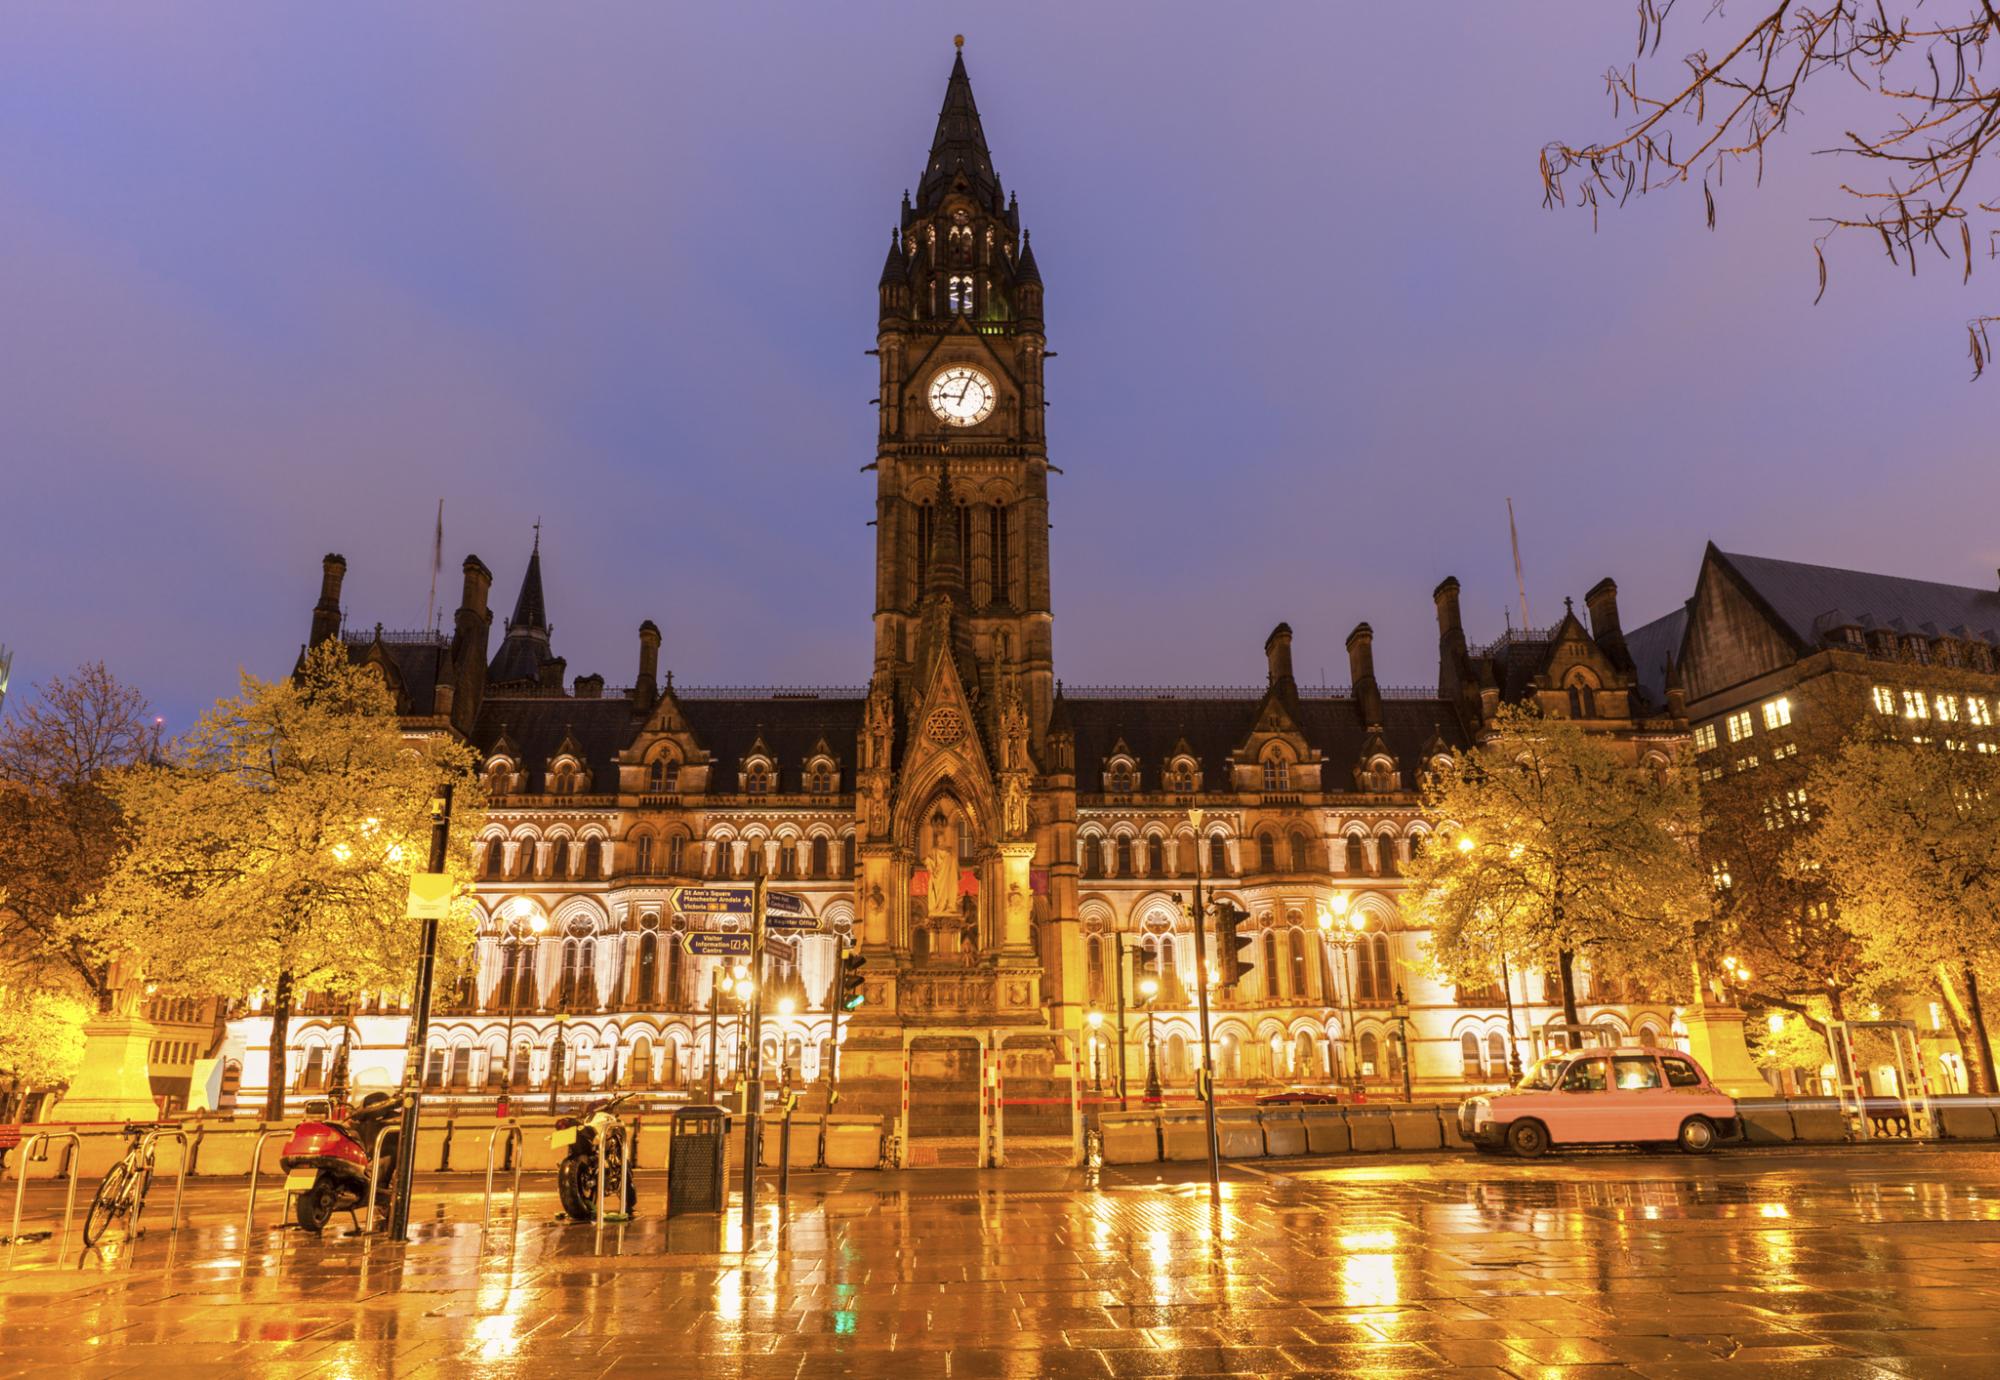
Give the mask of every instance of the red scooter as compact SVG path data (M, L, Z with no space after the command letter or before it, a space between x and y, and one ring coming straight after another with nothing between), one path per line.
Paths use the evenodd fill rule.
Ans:
M376 1173L376 1206L386 1209L395 1191L395 1166L400 1130L391 1130L384 1136L383 1128L402 1113L405 1099L374 1091L344 1119L305 1120L297 1125L281 1153L280 1164L287 1173L285 1188L294 1197L297 1226L318 1234L336 1211L360 1209L367 1201L371 1151L380 1135L383 1155Z

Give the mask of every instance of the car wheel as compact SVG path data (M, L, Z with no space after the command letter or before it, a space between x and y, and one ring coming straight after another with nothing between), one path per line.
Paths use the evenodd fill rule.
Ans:
M1541 1123L1531 1120L1521 1120L1510 1123L1506 1135L1507 1146L1518 1157L1530 1159L1542 1156L1549 1147L1548 1133Z
M1717 1138L1716 1130L1713 1124L1704 1117L1690 1117L1680 1127L1677 1142L1683 1152L1691 1154L1706 1154L1713 1146Z

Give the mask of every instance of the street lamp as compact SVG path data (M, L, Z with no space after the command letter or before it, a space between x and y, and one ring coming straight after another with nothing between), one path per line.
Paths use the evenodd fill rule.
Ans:
M1104 1015L1100 1010L1092 1009L1086 1013L1086 1020L1091 1032L1090 1040L1091 1052L1092 1078L1095 1091L1101 1095L1103 1087L1103 1052L1100 1033L1104 1020Z
M1193 914L1199 1022L1202 1047L1201 1094L1205 1112L1211 1196L1212 1203L1220 1201L1219 1150L1213 1084L1214 1072L1210 1024L1209 971L1206 949L1206 907L1202 887L1201 831L1205 813L1200 807L1192 807L1187 814L1194 835L1196 864L1193 893Z
M1407 1034L1409 1010L1403 989L1400 984L1395 988L1393 1016L1398 1028L1398 1042L1405 1102L1413 1101L1411 1080L1410 1051Z
M1366 925L1365 917L1351 911L1351 897L1345 892L1335 892L1319 911L1318 924L1325 941L1342 950L1346 982L1343 996L1345 1057L1351 1090L1358 1096L1362 1090L1353 1028L1355 1019L1354 994L1355 985L1354 952Z
M788 1093L791 1081L791 1070L789 1062L789 1018L796 1012L797 1004L793 997L787 996L780 999L777 1005L777 1014L780 1019L781 1058L780 1079L781 1090Z
M558 1091L562 1080L564 1059L567 1051L563 1033L567 1019L567 1012L557 1013L555 1030L551 1046L549 1077L549 1111L552 1116L558 1110Z
M1162 1101L1163 1092L1158 1070L1157 1047L1154 1003L1160 989L1159 981L1150 974L1140 979L1137 990L1147 1014L1147 1075L1145 1101L1156 1105Z
M535 992L535 961L541 936L547 931L549 922L541 907L529 897L516 897L508 903L506 910L509 919L516 925L525 923L529 932L520 942L525 944L528 956L526 967L530 996ZM509 1093L514 1089L514 1050L512 1040L515 1016L519 1005L518 974L509 974L514 978L507 993L507 1022L504 1049L506 1088Z

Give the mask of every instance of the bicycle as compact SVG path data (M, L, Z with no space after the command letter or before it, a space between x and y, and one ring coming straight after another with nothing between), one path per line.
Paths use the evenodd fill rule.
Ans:
M124 1156L110 1168L98 1185L87 1213L82 1238L86 1248L93 1246L114 1220L132 1220L143 1206L153 1177L155 1151L149 1136L156 1128L150 1124L126 1124L123 1132L128 1141Z

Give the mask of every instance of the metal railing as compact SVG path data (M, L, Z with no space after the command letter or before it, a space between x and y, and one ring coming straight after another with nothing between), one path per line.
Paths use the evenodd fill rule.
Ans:
M258 1191L261 1168L261 1156L264 1145L273 1135L290 1135L291 1127L262 1130L255 1142L250 1160L250 1180L243 1229L246 1246L254 1223L254 1207Z
M58 1247L59 1254L66 1244L74 1209L83 1138L78 1131L62 1131L34 1133L23 1140L17 1174L17 1189L9 1236L9 1268L12 1268L14 1253L20 1242L20 1226L28 1177L28 1167L36 1144L46 1145L55 1140L68 1140L74 1143L75 1149L69 1166L68 1183L62 1230L62 1242Z
M152 1129L141 1138L139 1157L146 1178L145 1191L141 1193L133 1214L129 1235L135 1238L141 1234L140 1225L150 1193L156 1158L156 1145L160 1138L168 1136L177 1139L182 1152L176 1178L176 1189L170 1233L180 1229L186 1177L190 1155L190 1144L187 1131L176 1126Z
M495 1168L494 1153L498 1137L504 1132L513 1163L513 1179L510 1223L518 1225L518 1207L522 1167L524 1132L518 1124L496 1127L489 1135L486 1163L485 1191L482 1212L482 1234L488 1229Z

